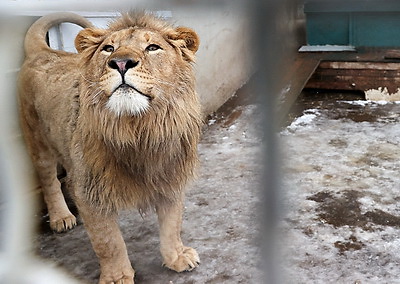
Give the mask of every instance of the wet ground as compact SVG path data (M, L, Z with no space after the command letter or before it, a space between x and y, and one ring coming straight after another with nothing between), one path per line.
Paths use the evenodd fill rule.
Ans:
M284 244L285 260L284 269L288 283L400 283L400 177L399 173L400 159L400 103L370 102L362 100L362 95L345 93L340 94L308 92L301 97L292 115L294 119L280 134L280 140L282 144L284 176L283 182L284 202L287 208L282 226L286 238Z

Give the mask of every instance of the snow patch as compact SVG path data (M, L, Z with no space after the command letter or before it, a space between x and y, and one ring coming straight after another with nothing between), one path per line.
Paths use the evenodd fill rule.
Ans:
M319 114L319 111L315 109L309 109L301 116L295 119L287 128L290 131L296 131L297 129L309 126L316 118Z
M400 91L399 87L395 93L389 93L387 87L382 88L382 87L377 88L379 89L372 89L365 91L365 95L367 100L381 102L389 102L400 101Z
M367 106L365 105L371 104L371 101L357 100L353 100L355 101L341 101L341 102L352 105L363 106Z

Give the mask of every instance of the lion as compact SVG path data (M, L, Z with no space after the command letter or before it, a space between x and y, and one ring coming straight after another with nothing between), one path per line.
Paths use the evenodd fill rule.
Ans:
M202 122L201 108L195 89L195 79L193 65L199 45L198 35L190 28L175 26L149 13L132 11L111 22L107 29L96 28L84 18L72 13L56 13L45 16L36 21L27 32L25 40L25 60L20 71L18 84L21 127L33 164L36 169L49 214L51 228L57 232L68 230L76 226L76 218L68 208L57 177L57 168L60 164L66 170L68 188L89 236L93 248L99 260L101 270L99 283L134 283L134 273L116 218L120 210L136 208L142 213L154 209L158 216L159 225L160 251L163 258L163 265L178 272L194 270L201 261L195 249L183 245L180 235L186 183L195 177L198 163L197 145L200 137ZM78 54L51 49L46 42L46 35L50 27L61 22L71 22L83 27L74 40Z

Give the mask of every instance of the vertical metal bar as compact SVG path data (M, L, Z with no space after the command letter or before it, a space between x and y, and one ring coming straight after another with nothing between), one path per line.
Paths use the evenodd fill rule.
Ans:
M1 44L0 49L0 59L3 67L0 71L0 84L1 88L0 101L0 228L0 283L18 283L47 284L54 283L65 284L78 283L34 257L33 252L33 232L35 223L33 218L35 205L33 193L29 189L33 189L29 167L30 163L17 128L18 124L16 76L18 71L17 67L21 57L20 50L11 44ZM23 21L21 18L17 19L10 15L0 14L0 38L4 40L13 37Z
M22 266L24 253L31 250L30 240L32 229L31 219L32 213L32 202L27 199L28 180L20 174L26 172L25 164L27 165L21 146L17 141L14 127L17 120L15 99L15 72L12 67L18 59L16 50L9 50L6 45L0 45L0 49L1 61L3 65L0 78L0 84L2 91L0 98L0 182L2 209L1 215L2 233L2 245L1 249L2 257L2 268L8 268ZM2 19L0 35L5 38L6 29L11 27ZM13 277L9 273L8 277ZM13 279L6 279L9 281Z
M272 284L279 283L283 283L280 271L279 261L279 248L277 240L277 229L280 213L279 199L280 165L279 151L276 140L277 126L276 107L281 85L281 79L283 75L283 66L286 38L289 34L283 34L281 22L289 20L280 18L287 2L284 0L255 0L253 4L252 14L254 29L254 46L257 46L256 58L258 74L258 79L256 82L256 89L263 108L263 116L265 141L264 152L264 164L261 193L261 219L260 245L262 253L262 266L264 273L265 283Z
M49 37L49 46L54 49L59 50L64 50L63 38L63 34L61 32L61 24L58 24L49 29L48 33Z

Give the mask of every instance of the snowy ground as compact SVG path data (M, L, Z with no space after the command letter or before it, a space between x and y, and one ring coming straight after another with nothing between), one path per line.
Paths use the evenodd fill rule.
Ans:
M400 104L392 103L377 103L362 101L340 101L332 100L322 101L314 98L304 102L305 111L280 133L280 141L282 145L284 172L283 186L284 192L284 202L287 209L281 231L286 235L283 246L285 247L284 266L287 283L400 283L400 173Z
M162 260L159 253L158 230L155 214L148 214L143 218L135 211L121 214L120 223L127 245L131 261L136 271L136 283L154 284L163 283L169 284L212 283L261 283L261 274L257 267L258 259L258 249L254 242L257 236L257 213L255 209L258 198L258 182L262 163L258 158L261 144L256 126L260 124L254 121L258 111L254 104L246 106L237 106L229 113L221 113L207 121L199 150L202 164L198 180L191 185L187 195L182 236L184 243L197 249L201 259L201 264L195 271L179 274L161 267ZM82 224L65 234L57 234L44 230L38 237L38 254L52 261L85 283L95 283L99 276L98 263Z

